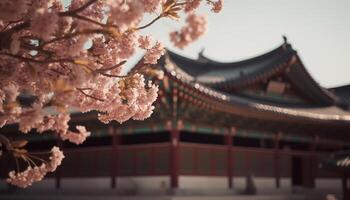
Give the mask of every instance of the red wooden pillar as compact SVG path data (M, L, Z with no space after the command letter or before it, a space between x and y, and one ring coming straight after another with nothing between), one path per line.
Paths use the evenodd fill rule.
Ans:
M231 189L233 188L233 173L234 175L233 168L233 138L235 134L236 130L236 129L232 127L230 131L228 133L225 138L225 143L227 146L227 172L228 184L228 188Z
M281 133L277 133L276 135L275 133L274 144L274 148L275 152L274 159L274 166L275 182L276 188L280 188L280 168L279 164L280 156L280 139L282 135Z
M178 129L176 127L172 127L171 132L171 164L170 181L171 189L177 189L179 185L179 133L180 133Z
M115 127L114 126L110 126L108 131L111 135L112 139L112 143L111 156L112 157L111 162L111 188L116 188L117 186L118 167L118 145L120 141L120 136Z

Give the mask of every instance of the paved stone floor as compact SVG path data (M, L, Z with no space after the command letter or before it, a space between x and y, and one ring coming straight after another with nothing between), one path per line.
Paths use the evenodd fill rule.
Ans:
M209 196L211 197L205 196L84 196L56 195L52 196L42 195L38 196L32 195L0 195L0 200L309 200L303 196L297 195L290 196L280 195L264 195L244 196L240 195L230 196Z

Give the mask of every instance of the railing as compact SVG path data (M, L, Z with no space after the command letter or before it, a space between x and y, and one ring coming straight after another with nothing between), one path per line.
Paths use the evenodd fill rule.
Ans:
M121 145L116 148L115 152L112 146L106 147L99 147L70 149L66 149L65 152L66 157L61 167L61 177L77 177L86 176L90 177L101 176L109 176L115 172L117 176L134 176L157 175L164 175L169 174L170 152L170 143L161 143L159 144L126 145ZM116 159L117 169L114 169L113 160Z
M232 159L233 163L231 170L233 176L245 176L252 172L255 176L264 177L292 177L292 157L298 157L305 160L316 159L313 167L307 166L310 170L316 169L315 176L332 176L332 174L327 173L317 168L318 159L326 155L310 151L281 150L245 147L238 147L234 146L232 149L232 158L228 158L228 150L227 146L221 145L217 145L186 143L181 142L179 145L179 175L186 175L215 176L226 176L228 173L228 159ZM71 149L65 149L65 159L55 176L64 177L99 177L103 176L107 177L112 176L150 176L167 175L171 174L171 143L155 143L153 144L119 145L114 147L110 146L104 147L91 147ZM5 170L6 164L10 161L1 160L1 176L6 178L9 168Z
M112 163L113 157L117 157L117 176L135 176L166 175L170 173L171 164L170 143L156 143L154 144L119 145L114 152L112 147L100 147L69 149L64 150L66 157L61 168L61 176L65 177L88 176L108 176L113 172ZM180 143L180 174L185 175L225 176L227 173L227 148L223 145L193 144L195 143ZM232 159L234 164L231 169L234 176L246 176L249 172L257 176L261 176L265 177L274 176L274 165L276 153L275 149L269 149L245 147L233 147ZM296 156L306 158L311 158L314 154L308 151L280 150L278 153L280 175L283 177L291 176L291 157ZM316 155L321 157L321 154Z

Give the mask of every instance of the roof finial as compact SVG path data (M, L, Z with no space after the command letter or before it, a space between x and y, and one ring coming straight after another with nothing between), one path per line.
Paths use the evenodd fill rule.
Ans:
M205 48L203 46L199 53L199 55L201 58L204 54Z
M282 35L284 42L284 43L288 43L287 37L284 35Z
M198 60L206 59L205 58L204 54L205 48L203 47L198 54Z

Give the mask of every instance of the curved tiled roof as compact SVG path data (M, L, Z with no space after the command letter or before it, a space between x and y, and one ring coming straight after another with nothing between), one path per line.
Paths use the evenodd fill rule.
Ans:
M292 119L302 119L309 120L315 122L319 121L336 122L343 122L350 123L350 112L345 111L335 106L300 108L290 107L275 105L271 105L262 103L258 101L242 97L237 95L231 94L216 90L200 83L193 81L188 74L178 69L175 71L175 66L169 64L164 68L167 70L167 74L189 88L196 92L206 96L218 102L217 109L222 106L221 110L225 112L229 112L230 108L235 109L238 107L252 109L258 111L267 112L271 114L286 117ZM266 114L264 117L268 117Z
M180 56L172 52L168 51L167 55L165 59L164 68L166 72L169 76L192 90L206 96L218 102L218 107L222 106L222 111L227 112L232 108L232 110L239 108L251 110L252 112L269 113L275 117L279 117L287 119L303 119L310 122L321 122L343 123L350 124L350 113L338 107L335 100L337 97L329 91L323 88L316 83L305 69L295 51L291 49L289 45L284 44L276 49L264 55L244 61L232 63L221 63L202 59L198 61ZM219 90L215 87L215 83L208 81L203 81L198 78L204 75L211 76L216 73L224 73L225 75L221 82L239 81L243 79L229 73L235 73L245 67L251 70L247 73L247 77L259 76L263 72L270 72L278 69L283 61L290 61L293 55L297 60L296 65L289 66L287 73L292 82L299 82L300 89L315 96L314 98L324 98L324 101L330 100L327 105L313 105L309 107L296 108L284 105L272 104L226 92ZM261 117L269 117L263 115Z
M327 89L339 98L339 103L337 104L347 110L350 109L350 85L343 85L345 86L341 86Z
M304 66L296 51L292 49L291 45L287 43L283 43L282 45L271 51L262 55L242 61L236 62L225 63L214 61L202 55L196 60L184 57L168 50L167 53L168 58L178 66L178 68L194 81L218 90L222 90L224 88L235 88L235 89L267 79L279 73L283 72L298 91L315 104L324 106L328 106L332 105L338 101L338 97L319 85L310 75Z
M229 84L232 85L241 85L244 83L265 75L284 66L281 66L290 59L293 54L294 56L294 50L285 47L287 45L281 45L281 46L265 54L249 59L242 61L237 62L225 63L218 62L208 59L201 59L195 60L184 57L169 51L167 53L170 59L176 63L183 71L195 78L196 81L210 86L216 88Z

